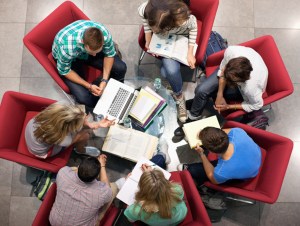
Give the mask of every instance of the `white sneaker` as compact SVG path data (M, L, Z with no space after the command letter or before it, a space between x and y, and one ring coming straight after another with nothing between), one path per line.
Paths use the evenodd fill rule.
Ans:
M158 148L156 149L158 149L157 153L161 152L165 154L165 160L166 164L169 164L171 161L168 151L168 144L165 139L160 139L158 146Z
M177 111L177 116L180 122L184 123L187 119L188 116L187 115L186 105L184 95L182 94L181 98L177 98L174 94L174 99L176 103Z

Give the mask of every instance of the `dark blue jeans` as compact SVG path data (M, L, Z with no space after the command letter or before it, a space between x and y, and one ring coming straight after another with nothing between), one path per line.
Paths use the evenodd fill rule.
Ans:
M207 176L202 163L195 163L191 164L187 164L188 168L187 169L190 173L193 178L199 186L203 184L204 182L209 180ZM211 164L216 167L218 160L214 160L216 161L211 161Z
M211 98L215 99L217 95L219 81L218 80L217 73L219 69L219 67L212 75L207 78L196 87L195 91L195 95L190 112L191 112L192 116L197 116L201 115L207 102L209 98ZM243 100L242 96L238 88L239 87L225 87L224 93L223 95L226 100L234 100L239 101Z
M150 161L151 161L157 165L158 166L164 169L166 169L166 164L165 160L166 161L164 156L160 153L157 154L150 159Z
M94 108L98 101L100 97L92 95L89 90L82 86L78 84L71 81L63 76L61 76L64 81L69 88L71 93L75 98L78 103L86 105L89 108ZM101 52L94 56L89 55L88 60L82 60L78 59L72 63L72 68L81 78L86 79L86 74L85 76L83 65L88 65L98 69L103 70L103 66L104 54ZM126 64L116 55L114 58L114 62L111 70L110 77L122 82L124 82L124 78L127 70ZM99 85L102 77L99 76L92 84Z

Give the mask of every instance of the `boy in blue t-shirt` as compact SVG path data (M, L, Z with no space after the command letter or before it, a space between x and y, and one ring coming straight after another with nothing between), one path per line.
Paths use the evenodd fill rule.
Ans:
M205 155L203 150L199 145L194 149L199 153L202 163L184 164L184 168L188 170L200 186L202 184L209 179L212 183L217 184L223 183L231 179L246 179L255 177L258 174L261 163L261 151L259 146L247 134L243 129L238 128L226 129L222 130L214 127L206 127L200 132L199 137L202 142L202 145L211 152L218 154L218 160L210 162Z

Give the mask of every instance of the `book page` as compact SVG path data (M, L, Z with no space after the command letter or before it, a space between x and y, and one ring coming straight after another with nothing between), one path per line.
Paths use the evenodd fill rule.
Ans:
M127 205L131 205L134 204L135 200L135 195L138 190L138 182L137 182L133 180L129 177L118 193L116 197L120 200L127 204Z
M103 146L102 149L104 151L123 157L124 154L127 148L127 143L130 137L131 132L128 130L117 125L113 126L111 126L108 133Z
M132 133L129 139L128 140L127 149L126 147L126 152L124 153L124 157L132 160L136 161L141 157L146 155L147 151L149 148L150 142L150 138L147 136L145 136L145 133Z
M151 39L148 52L152 53L169 58L171 57L172 53L175 43L176 35L169 35L165 36L156 34L153 34Z
M173 50L172 55L171 57L176 60L186 65L188 65L187 57L189 44L188 43L188 38L184 36L180 35L178 35L176 40L175 45ZM195 44L193 50L193 55L195 56L196 51L198 46L199 45Z
M212 116L207 118L206 118L196 121L184 124L183 129L184 132L187 138L189 144L191 148L195 148L197 144L202 145L202 144L199 138L198 137L199 132L206 127L210 126L211 127L221 128L220 127L218 120L216 116Z
M134 168L130 177L126 180L124 185L123 186L120 190L116 197L128 205L132 205L135 201L135 195L138 190L138 183L143 172L141 168L142 164L144 164L153 165L154 163L147 159L143 157L141 157L138 161ZM153 169L158 169L162 171L164 175L168 181L172 174L165 170L160 167L155 165L156 166L152 166Z

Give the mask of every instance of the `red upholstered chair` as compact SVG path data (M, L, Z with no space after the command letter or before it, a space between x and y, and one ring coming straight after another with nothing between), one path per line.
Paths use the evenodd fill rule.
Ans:
M264 105L268 105L293 93L294 88L289 75L287 71L276 44L272 36L267 35L239 44L239 45L253 48L256 51L260 54L264 61L268 69L268 80L266 90L263 95ZM225 49L208 57L206 67L206 73L209 77L217 68L220 64L223 58ZM226 118L228 120L238 117L246 113L245 111L241 110L235 111L226 111L222 113Z
M232 121L228 121L224 126L224 128L229 128L238 127L244 129L247 133L261 148L263 156L262 159L262 164L258 175L254 178L241 182L227 183L219 185L216 185L209 182L205 182L206 186L216 190L228 193L263 202L272 204L275 203L279 195L290 157L293 147L293 142L289 139L270 132L251 127L247 125ZM211 161L214 154L210 154L209 158Z
M56 196L57 187L56 183L53 183L51 187L49 189L45 197L45 198L40 207L32 224L32 226L50 226L49 218L51 210L55 200ZM113 225L113 223L119 212L119 210L114 206L112 204L101 221L99 225L100 226L109 226Z
M55 81L62 89L62 90L70 95L70 91L66 84L63 81L57 71L56 64L53 59L52 54L52 46L54 39L55 35L64 27L73 22L77 20L90 20L73 2L67 1L63 3L42 21L37 25L24 37L23 41L25 45L28 49L39 62L46 70ZM101 72L91 67L87 67L85 72L87 81L92 82Z
M196 64L199 65L202 61L204 57L209 38L217 10L219 2L219 0L190 0L190 9L192 14L197 18L198 32L196 42L198 46L196 53ZM143 51L142 52L139 60L139 64L140 64L144 56L145 52L145 36L143 27L142 26L138 39L139 44Z
M187 215L183 222L178 225L181 226L207 226L212 225L206 210L193 180L190 174L186 169L185 171L181 171L171 172L171 176L170 180L180 184L182 185L185 194L184 198L188 209L188 211ZM146 225L139 222L138 223L134 223L134 225L138 226L139 225Z
M25 128L29 120L37 114L55 101L50 99L20 93L11 91L9 91L4 94L1 105L0 110L0 158L6 159L12 161L32 167L57 173L59 169L66 165L69 159L73 147L71 146L57 155L44 160L36 157L29 152L25 140Z

